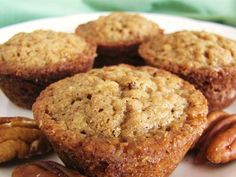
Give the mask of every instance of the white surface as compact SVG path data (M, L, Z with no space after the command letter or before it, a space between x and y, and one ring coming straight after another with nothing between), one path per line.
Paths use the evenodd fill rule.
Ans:
M72 16L57 18L53 18L33 21L16 25L14 25L0 29L0 43L4 42L13 35L18 32L24 32L31 31L37 29L50 29L60 31L73 32L79 23L83 23L89 20L97 18L102 13L98 13L94 14L83 14ZM236 39L236 29L232 27L206 22L198 21L190 19L178 17L163 15L143 14L148 18L156 22L167 32L186 29L191 30L204 30L217 33L232 39ZM191 156L187 156L180 164L173 173L170 177L213 177L236 177L236 162L231 163L220 167L212 167L205 165L197 166L193 164ZM0 116L28 116L32 117L31 111L25 110L18 107L14 105L5 97L0 90ZM15 164L10 166L0 166L0 177L6 177L11 176L11 172ZM227 112L232 113L236 112L236 102L232 105L226 109ZM50 155L45 158L48 159L59 161L56 155Z

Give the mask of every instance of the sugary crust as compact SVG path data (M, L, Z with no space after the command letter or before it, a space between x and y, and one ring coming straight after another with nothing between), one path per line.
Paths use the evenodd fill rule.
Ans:
M197 93L192 100L193 105L190 104L186 111L188 115L185 121L180 123L181 125L177 124L169 129L156 133L152 136L141 136L137 138L127 140L116 138L107 138L98 134L97 136L86 136L76 135L73 130L67 130L64 126L62 122L53 120L49 110L45 110L45 106L43 101L48 95L47 91L51 90L57 83L53 84L40 94L40 95L33 107L33 111L37 122L46 135L50 140L58 154L67 165L73 168L77 169L90 176L96 176L100 177L111 176L142 176L165 177L169 175L183 157L196 138L200 136L206 124L207 102L200 92L196 91L193 86L184 81L184 89L188 90L189 89ZM141 67L140 69L154 75L160 72L165 75L164 73L169 74L169 73L149 67ZM122 66L125 67L133 68L129 66ZM62 83L64 81L58 81Z
M54 148L60 157L66 165L72 168L76 169L80 171L88 176L109 177L121 177L137 176L144 177L148 176L153 177L165 177L169 176L183 158L186 153L194 140L199 136L199 132L190 136L183 137L182 133L178 135L174 136L166 136L164 140L162 138L158 138L150 140L140 140L139 142L118 144L111 144L105 140L99 141L93 138L87 139L83 142L79 142L72 147L58 146L58 142L53 144L55 144ZM184 132L187 133L193 133L191 132Z
M17 65L11 67L10 68L8 63L7 65L7 61L1 63L0 70L0 74L3 75L9 75L18 76L28 80L33 80L38 81L36 80L41 80L44 82L48 82L44 80L49 77L49 81L54 79L54 77L57 81L57 78L64 77L70 73L78 73L78 71L82 70L87 70L87 67L91 68L93 64L94 59L96 55L96 45L88 42L89 48L84 50L82 53L78 53L74 58L67 61L60 62L60 61L54 64L40 68L29 68L25 69L17 68Z
M38 30L28 33L18 33L11 38L6 42L0 46L0 64L1 66L0 71L1 73L9 71L21 72L25 70L35 70L39 71L44 69L61 63L70 62L74 60L79 60L84 59L79 55L86 55L91 48L92 44L87 41L82 37L70 33L56 32L48 30Z
M159 26L155 23L137 14L121 13L112 13L106 16L102 16L96 20L91 21L85 24L79 25L76 29L76 33L86 38L92 39L94 41L100 46L106 46L110 47L115 46L129 45L141 42L159 34L162 31Z
M11 66L6 61L2 61L0 67L0 86L2 90L9 98L14 103L21 107L31 109L31 107L36 98L43 89L50 84L56 81L66 77L71 76L77 73L85 72L92 68L93 63L96 55L96 45L92 43L87 42L88 48L82 51L82 53L78 53L75 57L67 61L59 62L40 68L37 67L33 68L32 66L27 69L23 69L16 64Z
M159 54L155 55L151 52L153 47L155 48L155 46L151 47L149 41L140 46L139 51L140 54L147 64L159 68L164 69L173 73L188 81L194 85L198 89L202 91L208 101L210 111L221 109L231 104L235 100L236 96L236 67L233 65L224 66L220 66L216 69L212 68L208 66L204 67L196 67L193 65L187 65L188 61L184 64L179 64L172 61L173 58L169 60L157 61L156 58ZM222 37L219 39L223 40ZM178 58L175 59L178 60Z
M236 42L219 35L202 31L201 32L193 31L179 31L174 33L164 35L158 38L154 38L144 44L140 48L140 53L144 53L152 55L152 62L164 64L168 62L172 63L176 65L188 68L201 69L207 68L211 70L219 71L223 68L232 67L236 67Z
M141 43L153 37L153 36L162 35L163 31L159 27L158 25L148 20L141 16L134 14L118 13L114 13L107 16L102 17L94 21L88 22L89 23L79 25L76 30L76 34L83 36L89 40L96 42L98 46L98 50L97 50L99 58L96 60L102 60L103 66L107 66L111 65L120 64L120 58L124 58L127 60L122 60L122 63L131 64L136 66L140 65L140 59L136 61L130 61L129 58L132 57L138 57L138 48ZM130 31L127 39L122 37L115 39L111 39L118 34L126 31ZM146 29L142 31L140 26L145 26L148 30ZM107 61L108 58L109 58L113 61ZM124 27L121 28L122 24ZM135 22L138 20L140 22ZM140 25L138 28L138 23ZM133 17L135 20L134 22ZM112 30L109 29L112 28Z

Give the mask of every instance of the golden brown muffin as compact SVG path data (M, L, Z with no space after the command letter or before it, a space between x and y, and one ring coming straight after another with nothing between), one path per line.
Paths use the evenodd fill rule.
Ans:
M139 46L142 42L155 36L163 33L159 26L153 22L137 14L122 13L113 13L106 16L102 16L95 20L87 23L79 25L76 30L76 34L77 34L96 42L98 46L98 57L95 61L95 67L101 67L107 65L113 65L121 63L126 63L134 65L140 65L144 64L143 60L139 56L137 51Z
M19 166L15 169L14 170L12 174L12 177L84 177L79 172L66 168L60 164L57 163L52 161L38 161L36 162L35 162Z
M94 69L86 73L82 73L55 83L46 88L37 99L33 106L33 112L39 126L51 142L54 148L60 157L67 166L74 168L91 177L126 177L130 176L151 177L164 177L169 175L174 169L184 156L196 138L200 136L206 125L207 102L201 92L196 90L191 84L168 72L150 67L142 67L138 68L126 66L114 66L100 69Z
M147 63L153 66L167 70L176 74L193 84L194 84L197 89L201 90L206 97L211 111L223 108L231 104L235 100L236 94L236 42L218 35L206 32L180 31L166 35L161 38L156 38L145 43L140 46L139 51L140 55L144 58Z
M88 42L83 38L73 34L41 30L37 30L30 33L19 33L14 36L5 43L0 46L0 87L2 90L11 101L19 106L31 109L31 107L36 98L45 87L51 83L61 79L76 74L74 73L84 72L88 70L92 67L94 59L96 55L96 46L93 44Z

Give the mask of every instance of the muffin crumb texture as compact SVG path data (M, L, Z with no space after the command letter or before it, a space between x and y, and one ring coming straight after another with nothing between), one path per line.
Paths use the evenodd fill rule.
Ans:
M5 43L0 46L0 65L4 66L4 68L12 69L21 71L27 69L39 69L43 68L59 63L72 60L77 59L79 53L81 53L89 47L87 42L82 38L73 34L60 32L56 32L44 30L37 30L30 33L19 33L14 36Z
M140 52L143 57L148 59L148 63L149 62L154 65L159 65L166 64L170 63L189 68L192 67L197 69L200 68L209 68L215 70L220 70L224 67L236 66L236 42L234 41L215 34L206 32L181 31L170 34L164 36L155 40L150 41L145 44L140 48Z
M181 123L184 123L189 114L194 115L191 109L186 109L191 105L199 116L204 110L199 109L206 103L201 99L197 99L203 96L191 86L186 89L186 83L181 79L167 72L160 70L151 74L144 71L147 67L143 67L135 72L128 67L109 67L102 69L95 69L85 73L78 74L73 77L65 79L49 86L43 96L37 102L40 106L39 110L44 110L42 117L49 117L66 130L73 132L79 137L92 136L97 136L101 137L127 139L142 136L148 137L157 134L163 130L165 131L172 128Z
M147 39L153 36L157 35L162 31L157 24L137 14L119 13L118 11L117 13L113 13L109 15L99 17L97 20L91 21L85 24L79 25L79 26L76 30L77 34L79 34L88 38L90 38L100 45L109 44L113 44L135 41L142 41Z

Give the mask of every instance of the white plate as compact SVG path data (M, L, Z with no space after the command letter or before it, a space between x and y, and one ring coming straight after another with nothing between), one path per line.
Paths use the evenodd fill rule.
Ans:
M13 35L18 32L28 32L37 29L50 29L60 31L73 32L79 23L83 23L96 18L105 13L95 13L93 14L83 14L72 16L56 18L51 18L33 21L10 26L0 29L0 43L4 42ZM173 32L173 31L186 29L191 30L205 30L210 32L214 32L222 35L236 40L236 30L235 28L213 23L206 22L200 21L184 18L171 16L167 15L147 14L142 14L152 20L156 22L167 32ZM220 167L212 167L205 165L197 166L193 164L191 156L187 156L180 164L173 173L170 177L213 177L211 176L218 177L236 177L236 162L231 163ZM32 112L27 110L22 109L14 105L5 97L0 90L0 116L28 116L32 117ZM0 177L5 177L10 176L11 172L15 165L16 164L9 166L0 166ZM236 109L236 102L225 110L230 113L234 113ZM49 159L53 160L60 161L55 154L46 157L43 159Z

